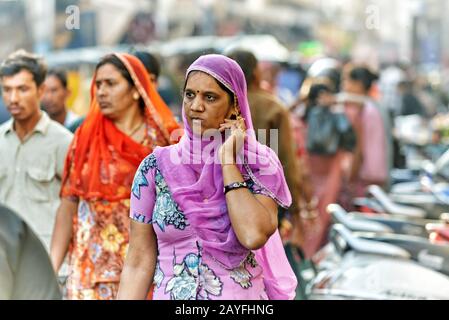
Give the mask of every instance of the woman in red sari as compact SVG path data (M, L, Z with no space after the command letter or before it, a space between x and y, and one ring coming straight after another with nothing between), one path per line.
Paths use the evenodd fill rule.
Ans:
M115 299L124 259L128 246L129 220L129 201L132 182L139 163L158 146L165 146L176 142L170 138L174 130L179 128L170 111L152 85L144 66L136 57L126 54L112 54L104 57L97 65L91 88L91 104L88 116L76 133L66 159L61 195L61 204L57 213L51 248L51 256L54 269L58 271L68 252L69 275L66 286L67 299Z

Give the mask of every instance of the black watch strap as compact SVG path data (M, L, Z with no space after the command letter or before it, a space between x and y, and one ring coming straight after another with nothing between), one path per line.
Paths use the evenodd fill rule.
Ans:
M248 184L245 182L235 182L225 186L224 189L224 194L226 194L230 191L236 189L244 188L248 188Z

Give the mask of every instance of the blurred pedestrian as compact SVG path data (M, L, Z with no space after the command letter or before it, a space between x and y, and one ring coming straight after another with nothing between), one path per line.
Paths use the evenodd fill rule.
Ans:
M343 74L343 90L345 95L342 96L347 116L351 121L357 136L357 145L353 154L345 161L348 183L344 183L345 189L342 193L343 198L342 202L348 209L352 209L351 198L364 196L368 185L374 184L385 187L388 183L389 171L392 165L392 143L388 112L378 105L370 98L369 93L374 83L379 76L366 67L355 65L346 65Z
M61 69L49 69L45 82L45 90L42 99L42 107L49 115L51 119L58 122L67 128L72 132L73 132L78 128L73 126L74 122L78 120L81 117L69 110L66 105L66 102L70 95L70 91L68 87L67 74L65 70Z
M60 124L50 119L46 112L41 111L40 101L45 89L44 81L47 69L45 62L40 58L23 50L19 50L10 55L0 66L0 74L3 98L7 108L13 118L0 126L0 203L7 205L18 213L30 226L49 249L51 236L53 229L56 210L60 202L59 193L63 171L65 157L73 135Z
M11 210L1 205L0 207L0 300L60 300L62 297L56 277L47 252L44 246L34 232L20 216Z
M398 87L399 83L405 80L407 76L405 72L396 64L392 64L383 69L380 73L379 82L379 88L381 92L381 102L385 107L388 111L391 119L400 113L401 103L401 98L400 93Z
M417 115L427 119L428 115L424 106L420 100L414 92L413 82L405 80L398 83L398 89L400 96L401 100L399 112L399 116Z
M61 193L62 201L58 210L51 250L51 256L54 269L58 270L67 252L69 256L69 277L67 281L67 299L114 299L116 295L124 258L128 249L129 215L129 202L132 180L140 162L157 146L165 146L175 142L169 137L178 126L168 108L162 100L153 86L142 63L135 57L128 54L111 54L102 58L97 65L91 88L91 106L85 121L76 132L74 140L67 156Z
M4 104L2 100L0 100L0 124L2 124L11 118L11 117ZM0 92L1 94L1 89Z
M162 74L162 70L161 61L157 55L143 50L139 50L131 53L134 55L143 63L146 69L153 84L164 101L171 109L177 119L178 117L178 111L180 103L179 98L179 92L178 88L175 89L173 85L173 79L170 78L168 74Z
M306 149L304 157L306 165L309 173L313 191L317 204L318 217L316 218L312 227L305 227L305 240L304 251L309 258L320 249L327 242L328 228L330 224L330 216L327 212L327 206L332 203L336 203L342 188L342 181L343 171L342 169L343 151L338 145L334 154L326 154L316 153L312 150ZM304 127L302 131L303 137L301 139L307 143L310 135L316 134L321 135L323 131L310 128L309 121L313 116L314 111L319 108L328 108L332 113L343 111L332 110L336 108L335 83L334 79L325 76L316 78L307 78L304 83L301 92L304 108L299 119L300 124ZM328 125L323 122L323 126Z
M287 109L278 98L260 87L260 70L258 67L258 61L254 54L249 51L241 50L235 50L227 55L236 61L240 66L244 72L248 90L248 99L255 131L262 130L266 135L267 141L263 142L268 146L278 149L279 158L283 166L284 171L289 188L292 195L292 206L290 210L293 215L299 214L299 203L300 199L301 183L298 165L294 152L294 144L290 122L290 117ZM270 136L271 130L277 130L277 141L270 141Z
M120 285L119 299L144 299L153 280L155 284L154 299L188 300L243 299L292 299L295 295L296 279L289 265L277 229L277 206L289 207L291 198L278 157L271 149L258 143L253 130L250 111L246 94L246 85L243 72L236 62L222 55L205 55L196 60L187 71L184 93L183 115L186 131L179 144L164 148L158 148L142 162L133 184L131 199L131 234L130 247ZM210 141L209 133L214 133L214 141Z
M161 66L159 61L157 57L153 54L147 51L136 51L132 53L135 56L143 63L153 85L157 90L158 88L158 81L160 74L161 70Z

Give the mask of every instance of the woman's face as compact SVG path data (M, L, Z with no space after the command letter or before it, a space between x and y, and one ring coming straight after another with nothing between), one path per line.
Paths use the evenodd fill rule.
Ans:
M128 81L124 78L118 69L114 65L107 63L97 70L95 83L96 87L96 97L102 113L107 117L114 120L118 119L127 114L127 113L134 105L138 105L138 100L133 99L133 94L137 92L135 88L129 85Z
M210 129L218 129L225 119L229 117L233 110L233 101L231 101L228 93L221 88L214 78L203 72L197 71L189 74L186 84L183 100L183 107L189 124L195 134L201 134ZM195 119L195 124L199 123L201 126L193 125Z

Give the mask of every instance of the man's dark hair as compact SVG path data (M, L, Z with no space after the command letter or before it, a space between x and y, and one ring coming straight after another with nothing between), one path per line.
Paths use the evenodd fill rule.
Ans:
M51 68L47 73L47 79L49 76L53 76L57 78L65 89L67 89L67 83L68 85L67 77L67 73L64 69L56 68Z
M227 54L228 57L234 60L239 64L242 69L245 76L246 82L248 87L250 87L254 80L254 71L256 70L258 63L256 56L252 52L245 50L239 49L232 51Z
M156 76L156 80L157 80L160 74L160 63L156 56L149 52L145 51L135 51L131 53L135 56L142 62L146 69L148 73L154 74Z
M42 57L33 54L21 49L9 55L3 62L0 66L0 78L7 76L12 76L17 74L23 70L29 71L32 75L38 88L45 80L47 72L47 66Z

